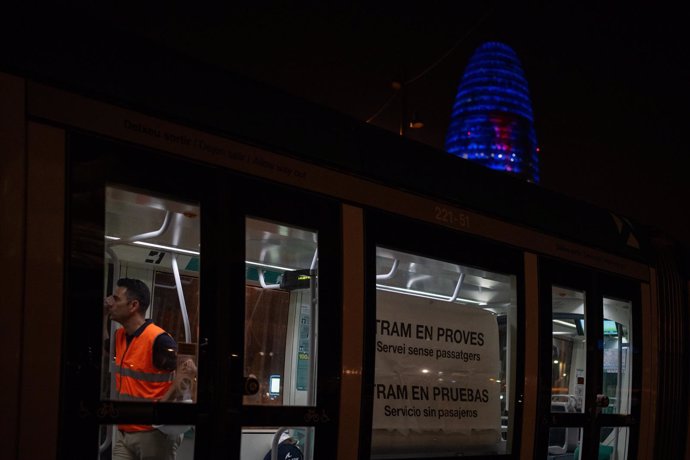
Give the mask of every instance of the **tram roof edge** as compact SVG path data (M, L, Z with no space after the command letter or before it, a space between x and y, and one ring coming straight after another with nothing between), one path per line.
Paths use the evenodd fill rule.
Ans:
M0 31L0 70L144 113L195 127L415 193L439 199L494 217L538 229L560 237L609 251L637 260L649 261L649 228L623 218L629 230L621 232L615 215L601 208L540 187L504 173L490 170L437 149L405 138L228 71L117 30L110 23L91 20L85 23L63 11L52 14L37 14L19 10L18 19ZM625 237L634 232L640 248L629 246Z

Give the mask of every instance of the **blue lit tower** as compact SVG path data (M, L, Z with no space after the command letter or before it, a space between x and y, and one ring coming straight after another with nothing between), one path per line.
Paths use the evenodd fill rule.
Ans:
M459 86L452 113L445 146L449 153L474 161L493 169L507 171L533 182L539 182L538 148L533 123L533 116L527 81L516 53L507 45L497 42L487 42L478 47L469 61Z

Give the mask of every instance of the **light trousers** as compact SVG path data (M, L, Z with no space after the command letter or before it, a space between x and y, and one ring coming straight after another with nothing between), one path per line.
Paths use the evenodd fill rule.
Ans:
M118 438L113 446L112 455L113 460L175 460L177 450L183 440L183 435L169 436L156 429L150 431L130 432L119 431Z

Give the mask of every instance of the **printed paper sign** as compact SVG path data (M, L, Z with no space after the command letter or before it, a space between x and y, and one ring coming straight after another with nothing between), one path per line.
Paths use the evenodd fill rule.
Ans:
M500 435L500 385L498 381L500 368L498 324L494 315L480 308L382 291L377 291L376 350L376 376L374 388L374 406L373 429L397 430L405 435L410 430L418 433L428 431L451 433L468 433L472 430L496 430L496 441Z

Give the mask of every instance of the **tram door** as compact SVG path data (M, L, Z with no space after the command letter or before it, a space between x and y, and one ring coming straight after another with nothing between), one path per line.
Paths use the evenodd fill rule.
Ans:
M138 452L136 458L165 458L173 450L177 459L221 458L261 460L274 448L281 458L334 458L337 433L340 357L339 294L340 207L310 194L179 161L162 154L82 136L73 136L70 142L71 165L69 286L66 307L66 353L62 394L61 435L61 458L121 458L125 450ZM133 325L128 322L130 309L141 310L141 318ZM151 341L148 347L136 347L142 341Z
M376 268L369 275L369 325L370 372L366 385L370 388L366 418L371 421L362 444L370 448L370 459L444 458L517 458L520 429L522 382L518 364L522 358L521 318L522 254L516 250L403 218L370 212L367 216L369 266Z
M611 460L632 460L636 458L636 445L639 416L639 401L635 394L639 394L640 384L640 290L639 283L592 271L557 264L553 261L541 260L539 269L541 318L540 399L541 422L538 443L540 449L537 457L552 460L602 459Z
M237 185L233 184L227 195L227 208L230 212L230 228L241 228L244 263L228 274L241 283L231 285L230 290L242 289L242 296L233 295L232 299L244 297L244 309L230 318L231 335L242 340L234 340L229 344L230 358L244 357L230 371L230 378L243 383L242 393L231 395L230 407L236 407L240 415L234 419L242 460L263 459L273 446L278 446L279 458L334 458L337 433L336 425L339 397L340 328L338 324L339 256L340 208L308 194L257 182L249 183L241 201L235 200Z

